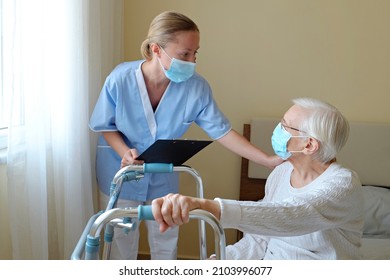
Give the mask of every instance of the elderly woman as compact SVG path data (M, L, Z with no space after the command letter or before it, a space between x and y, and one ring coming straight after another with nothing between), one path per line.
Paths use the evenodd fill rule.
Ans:
M265 196L262 201L256 202L229 200L218 198L211 200L182 196L178 194L171 194L153 201L152 206L153 214L160 227L160 231L164 232L167 228L189 222L189 211L196 209L207 210L216 216L224 228L234 228L245 232L244 237L234 245L227 246L226 255L229 259L358 259L363 225L363 201L361 184L357 175L352 171L343 167L336 162L336 156L348 139L349 125L344 116L333 106L319 100L308 98L293 99L293 105L285 114L273 132L272 143L275 153L287 161L274 169L267 179Z

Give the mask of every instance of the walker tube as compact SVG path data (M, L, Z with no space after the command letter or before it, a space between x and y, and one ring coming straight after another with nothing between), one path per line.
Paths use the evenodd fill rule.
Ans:
M119 196L122 184L122 181L120 181L120 184L118 184L114 182L111 183L110 190L110 196L109 201L106 208L106 211L115 207L116 204Z
M140 221L143 220L154 220L154 217L152 211L152 207L149 205L139 205L138 208L138 218Z
M189 216L190 218L194 218L199 219L206 222L213 228L215 237L215 243L216 255L217 259L226 259L225 251L226 243L225 237L224 230L219 223L219 221L209 212L204 210L198 209L194 210L190 211ZM152 212L152 207L149 205L138 205L138 216L139 220L155 220Z
M98 260L99 258L99 250L100 240L99 236L95 237L88 235L87 238L86 246L85 247L85 251L86 259L89 260Z
M113 239L114 233L114 227L112 225L108 224L107 224L105 228L104 235L104 242L109 243L111 243Z
M86 260L95 259L98 257L99 246L98 245L99 241L100 231L104 224L105 224L116 218L125 217L137 217L138 211L142 212L141 217L143 219L153 219L153 217L150 204L147 206L141 206L137 208L131 208L127 209L115 208L108 211L99 216L93 224L89 232L87 243L88 250L87 248ZM189 215L190 219L195 218L206 222L213 228L215 237L215 247L216 255L217 259L226 259L225 253L226 243L224 230L223 229L214 215L204 210L198 209L190 211Z
M162 163L145 163L144 166L144 172L147 173L172 173L173 171L173 164L169 163L170 164Z
M91 217L88 222L77 244L71 256L71 260L80 260L81 258L81 256L84 250L84 247L88 234L89 231L95 221L103 212L102 210Z
M140 178L138 173L137 173L133 171L129 171L131 172L127 172L123 174L122 173L123 181L125 182L133 180L136 180Z
M202 180L200 176L195 169L192 168L187 166L175 166L173 171L180 172L185 172L192 176L195 180L196 181L196 185L197 197L202 198L204 197L203 190L203 185ZM200 219L198 227L200 232L199 236L199 240L201 259L204 260L208 258L207 254L206 233L206 226L205 221Z
M224 230L215 216L209 212L204 210L199 209L195 209L195 210L190 211L190 218L194 218L199 219L203 222L207 222L212 228L214 230L215 242L215 250L216 258L220 260L225 260L226 258L226 240Z

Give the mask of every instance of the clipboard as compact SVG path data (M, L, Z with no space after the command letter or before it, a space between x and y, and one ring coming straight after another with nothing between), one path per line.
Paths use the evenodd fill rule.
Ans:
M139 156L138 156L137 160L142 160L146 163L170 163L176 166L180 166L196 154L201 150L213 142L214 141L208 140L193 140L177 139L171 140L159 139L148 148Z

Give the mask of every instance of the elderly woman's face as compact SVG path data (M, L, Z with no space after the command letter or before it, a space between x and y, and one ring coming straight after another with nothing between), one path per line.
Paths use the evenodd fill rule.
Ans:
M294 136L305 134L304 132L299 130L300 125L305 117L307 113L303 108L296 105L293 105L284 115L281 121L281 124L284 129ZM305 145L307 138L297 138L293 137L288 141L287 147L289 151L299 151L303 149Z
M291 134L294 135L299 135L300 130L299 129L301 123L305 114L305 112L303 108L296 106L298 105L293 105L284 115L281 121L282 126Z

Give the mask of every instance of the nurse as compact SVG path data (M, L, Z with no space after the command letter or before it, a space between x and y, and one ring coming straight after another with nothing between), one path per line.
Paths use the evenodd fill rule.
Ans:
M144 60L123 63L117 66L106 79L90 120L90 129L100 133L97 148L96 170L100 193L100 206L104 209L108 204L111 181L120 168L130 164L142 164L143 162L135 159L158 139L176 139L181 137L194 122L205 131L209 137L218 142L233 152L259 164L272 168L281 163L282 159L274 155L269 155L252 145L242 136L232 129L230 122L219 109L213 97L211 88L206 80L195 71L197 52L199 48L200 36L198 27L192 20L182 14L174 12L163 12L152 21L146 39L140 47ZM170 193L178 193L178 176L175 172L166 174L146 174L142 180L124 183L117 205L119 207L135 207L141 204L150 204L152 200ZM172 228L163 234L159 232L158 224L154 222L146 222L151 259L177 259L178 228ZM119 228L115 233L111 251L111 259L137 259L139 232L133 231L126 235Z

